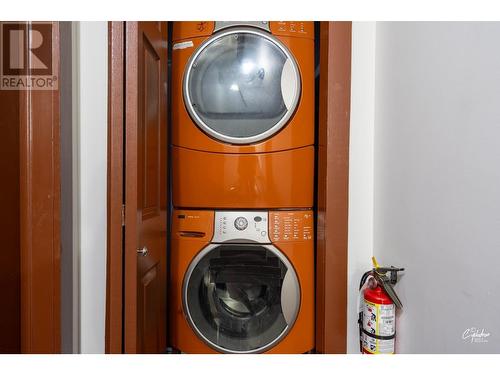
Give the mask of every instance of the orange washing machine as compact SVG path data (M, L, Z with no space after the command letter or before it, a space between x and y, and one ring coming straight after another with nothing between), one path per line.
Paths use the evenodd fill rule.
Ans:
M172 134L173 206L180 208L264 209L273 208L309 208L313 206L314 165L314 22L256 22L175 22L173 28L172 65Z
M306 353L314 348L314 271L313 214L311 210L293 211L223 211L173 210L170 283L171 281L171 310L170 321L171 343L174 348L186 353Z

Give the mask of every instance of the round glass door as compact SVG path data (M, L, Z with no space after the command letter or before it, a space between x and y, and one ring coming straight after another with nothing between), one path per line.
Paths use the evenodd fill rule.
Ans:
M300 75L296 62L284 45L270 34L252 28L235 28L219 33L202 44L190 59L185 72L184 83L184 100L191 117L202 130L217 139L228 143L243 144L253 143L268 138L285 126L295 110L300 97Z
M272 246L227 244L209 246L200 252L192 262L185 277L183 288L183 298L184 310L190 324L200 338L213 348L221 352L238 353L255 353L267 350L284 338L296 320L300 304L300 287L295 271L284 255Z

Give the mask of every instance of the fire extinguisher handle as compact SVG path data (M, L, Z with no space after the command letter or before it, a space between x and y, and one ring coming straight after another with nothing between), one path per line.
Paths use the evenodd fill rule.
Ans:
M393 266L389 267L380 267L374 268L375 272L381 275L385 275L388 271L390 275L390 281L392 285L396 285L398 278L398 272L404 271L404 268L397 268Z
M376 275L374 275L376 279L387 294L396 306L398 308L402 308L403 306L401 300L400 300L392 286L392 284L389 278L385 275L381 275L377 273L374 274Z

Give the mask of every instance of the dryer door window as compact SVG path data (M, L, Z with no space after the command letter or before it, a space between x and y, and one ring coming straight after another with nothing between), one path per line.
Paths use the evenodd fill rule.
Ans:
M266 351L284 338L295 322L300 304L300 288L296 274L291 264L281 252L272 246L225 244L220 245L211 245L198 254L191 264L185 277L183 295L184 310L192 327L200 338L209 345L220 352L239 353L253 353Z
M184 97L186 106L193 119L202 130L217 139L227 143L244 144L254 143L272 136L286 124L294 112L298 103L300 94L300 75L296 62L284 45L268 33L251 28L243 29L239 28L226 31L217 34L199 47L192 57L186 69L184 81Z

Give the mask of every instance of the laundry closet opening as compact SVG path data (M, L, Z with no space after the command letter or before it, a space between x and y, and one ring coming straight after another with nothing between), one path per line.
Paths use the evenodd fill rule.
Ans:
M324 255L325 223L317 230L316 219L331 207L320 191L330 173L325 155L317 146L330 147L329 132L319 130L321 117L330 122L330 102L321 104L320 55L331 56L332 23L260 21L252 22L201 21L194 22L163 22L111 23L110 119L119 118L110 136L113 146L110 157L123 172L122 206L123 226L112 235L108 250L108 292L106 351L111 352L241 353L297 353L324 352L324 334L317 335L318 328L325 332L325 297L324 274L332 266L342 267L342 256L331 265ZM120 177L118 173L108 188L120 195ZM333 95L327 71L323 93ZM347 30L342 37L350 39L350 23ZM113 214L113 200L108 211ZM328 43L321 48L320 39ZM123 268L117 263L122 257ZM120 304L124 313L119 317ZM120 160L120 140L123 148Z
M169 274L169 343L173 350L189 353L253 353L257 352L304 353L314 349L314 157L315 153L314 140L314 22L254 22L174 22L171 35L171 177L172 205ZM191 232L204 234L192 237Z

